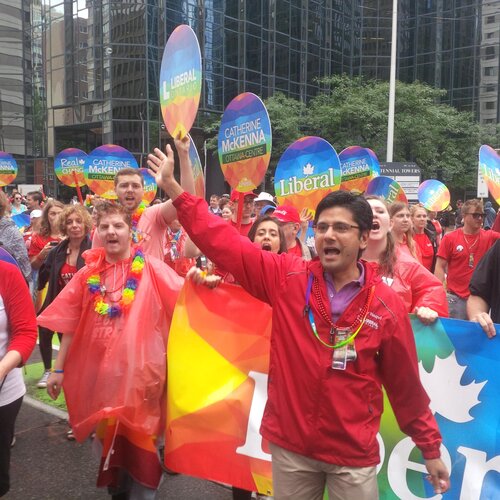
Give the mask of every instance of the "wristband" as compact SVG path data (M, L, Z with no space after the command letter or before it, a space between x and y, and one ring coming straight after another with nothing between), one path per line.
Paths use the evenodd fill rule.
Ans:
M54 373L58 373L60 374L64 373L64 370L62 369L52 369L51 371Z

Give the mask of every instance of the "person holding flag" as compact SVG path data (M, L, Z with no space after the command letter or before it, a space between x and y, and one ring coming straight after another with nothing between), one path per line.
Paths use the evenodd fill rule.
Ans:
M380 459L376 436L380 426L384 385L401 429L409 435L423 454L430 480L437 494L446 492L449 487L449 472L440 457L441 436L419 377L415 344L408 316L401 300L360 257L366 246L373 219L371 207L365 199L347 192L331 192L317 205L314 222L318 257L309 262L288 254L278 255L258 248L228 224L209 213L206 202L183 191L173 176L173 155L160 164L164 181L163 187L177 209L179 220L194 242L207 257L234 275L236 279L250 294L272 306L272 328L268 396L261 427L261 435L269 441L272 457L274 493L276 499L293 498L322 499L326 486L330 497L357 500L378 498L376 467Z

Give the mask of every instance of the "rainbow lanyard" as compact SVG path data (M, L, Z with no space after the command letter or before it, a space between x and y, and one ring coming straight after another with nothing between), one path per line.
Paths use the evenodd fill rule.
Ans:
M364 307L366 309L364 313L357 329L347 338L334 344L329 344L321 339L318 333L310 305L309 304L313 281L313 275L312 272L309 276L305 299L306 304L304 310L304 315L307 313L310 324L314 335L319 342L330 349L338 349L352 342L360 331L365 322L374 293L375 287L373 286L370 288L368 297ZM332 323L331 325L332 331L349 331L350 327L339 328Z

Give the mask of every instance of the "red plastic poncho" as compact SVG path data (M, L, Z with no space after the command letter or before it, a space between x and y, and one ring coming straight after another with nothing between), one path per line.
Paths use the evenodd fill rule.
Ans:
M64 378L63 385L72 429L77 440L81 442L93 431L97 423L105 418L114 417L130 428L151 435L159 434L163 421L166 372L166 344L173 311L183 280L163 262L145 255L145 265L132 307L126 315L114 318L97 314L86 281L89 274L101 272L107 265L102 247L85 252L84 257L87 265L79 271L52 303L38 318L38 324L49 329L74 336L64 364Z

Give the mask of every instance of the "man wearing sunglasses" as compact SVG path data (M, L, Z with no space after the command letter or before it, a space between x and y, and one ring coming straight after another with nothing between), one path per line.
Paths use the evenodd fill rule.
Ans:
M477 199L467 200L462 206L463 227L446 234L443 238L438 250L435 270L435 274L441 282L446 283L450 317L464 320L468 320L466 308L467 300L470 294L469 286L472 275L480 260L496 240L500 238L500 233L493 231L485 231L482 227L485 215L482 201Z
M173 158L170 158L162 177L165 181L162 187L173 201L181 222L197 247L218 266L228 270L249 293L272 306L272 330L267 402L260 430L263 437L269 441L272 458L274 494L275 499L321 500L326 487L330 498L349 500L370 500L378 498L376 467L380 460L377 438L383 406L382 384L386 390L401 429L410 435L422 453L435 493L445 493L449 487L449 474L440 456L441 436L429 406L429 399L420 382L413 333L404 305L396 293L383 283L371 264L358 260L366 247L373 220L372 209L365 199L345 191L331 193L321 200L315 211L315 240L318 257L309 261L287 253L277 254L263 251L218 217L208 213L206 201L184 192L173 176Z

